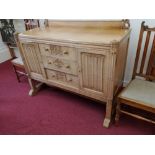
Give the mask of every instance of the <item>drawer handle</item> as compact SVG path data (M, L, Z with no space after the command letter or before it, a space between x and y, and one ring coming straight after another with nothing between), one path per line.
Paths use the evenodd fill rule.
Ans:
M53 78L57 76L53 75L52 75Z
M65 55L66 53L66 55L70 53L66 52L68 51L64 52Z
M48 64L52 64L49 60Z
M71 67L69 65L65 67L68 69Z
M48 47L47 49L46 47L45 51L49 51Z
M67 80L70 82L72 82L72 79Z
M64 65L62 61L58 59L56 59L53 63L56 67L60 68L64 66L62 65Z

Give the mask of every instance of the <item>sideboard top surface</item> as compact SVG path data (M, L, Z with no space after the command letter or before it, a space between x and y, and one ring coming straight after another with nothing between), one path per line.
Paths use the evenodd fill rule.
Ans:
M117 28L113 27L103 27L99 26L93 27L85 26L79 27L81 26L65 26L55 25L53 26L40 28L36 28L28 31L26 31L23 33L19 34L19 39L20 37L25 38L30 38L34 39L49 40L66 42L79 43L98 44L111 44L112 42L119 43L126 35L130 33L130 29Z

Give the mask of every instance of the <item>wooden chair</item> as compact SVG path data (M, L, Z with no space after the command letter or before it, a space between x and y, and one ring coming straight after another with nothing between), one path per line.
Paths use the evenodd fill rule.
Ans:
M24 75L24 76L28 76L27 75L24 68L24 64L21 58L22 57L16 57L12 59L11 62L15 73L17 78L18 82L22 82L20 81L20 77ZM14 37L16 41L16 48L18 48L18 42L19 44L18 40L17 35L18 37L18 33L16 33L15 32Z
M24 19L25 25L25 29L28 30L33 29L39 27L40 27L40 25L39 20L35 19L37 20L33 19Z
M11 61L11 62L13 66L14 71L16 75L18 82L22 82L20 80L20 77L24 75L24 76L28 76L27 75L24 70L24 66L23 62L21 58L16 58Z
M16 58L14 53L13 58L13 60L11 62L13 66L14 71L16 75L18 82L20 82L20 77L24 75L27 76L26 72L25 74L24 64L21 58ZM25 21L25 29L28 30L38 27L40 27L39 20L27 19L23 20ZM17 32L14 36L16 41L17 47L19 47L18 44L18 34ZM13 52L13 50L15 49L9 47L9 51L10 50L12 54Z
M155 33L155 28L148 28L150 27L144 25L145 22L142 22L141 27L138 45L137 50L134 67L132 79L131 81L126 88L124 88L118 96L117 99L117 103L115 120L116 124L118 123L121 112L122 113L129 115L148 122L155 123L155 120L153 120L153 117L155 113L155 83L153 82L155 79ZM151 40L151 36L153 36L153 41ZM144 44L141 43L145 40ZM147 116L145 115L143 114L147 114ZM146 33L146 38L145 36ZM152 117L147 117L150 116Z

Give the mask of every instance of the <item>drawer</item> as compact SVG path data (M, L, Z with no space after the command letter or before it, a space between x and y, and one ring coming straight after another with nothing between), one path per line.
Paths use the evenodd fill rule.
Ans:
M79 84L78 77L77 76L69 75L70 74L65 74L65 73L52 70L46 69L46 72L48 80L49 80L62 83L68 85L66 86L70 85L73 86L78 87L78 82Z
M59 57L65 59L72 60L76 60L77 56L77 53L75 48L63 46L53 45L43 44L39 44L40 50L41 51L41 55L46 56L50 56Z
M48 57L44 56L43 59L43 63L45 68L51 69L64 72L67 73L77 75L77 63L75 61L71 61L63 59L51 57Z
M52 56L58 56L64 59L75 60L76 60L77 56L76 49L71 47L61 46L51 45L51 52Z
M51 52L50 45L46 44L39 44L40 51L41 55L46 56L50 56L51 54Z

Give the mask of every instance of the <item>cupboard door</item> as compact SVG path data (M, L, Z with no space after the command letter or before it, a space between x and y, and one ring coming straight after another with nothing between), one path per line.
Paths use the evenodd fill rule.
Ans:
M38 45L34 43L22 43L23 52L24 58L26 62L27 67L29 72L32 76L35 75L39 77L42 77L42 71L38 55L39 54L38 49Z
M82 89L89 94L90 92L90 96L92 94L100 95L99 96L105 97L107 93L107 65L108 63L106 54L96 54L97 52L94 54L95 53L91 53L81 52L80 57L80 62L81 74L80 78L81 84L81 89Z

